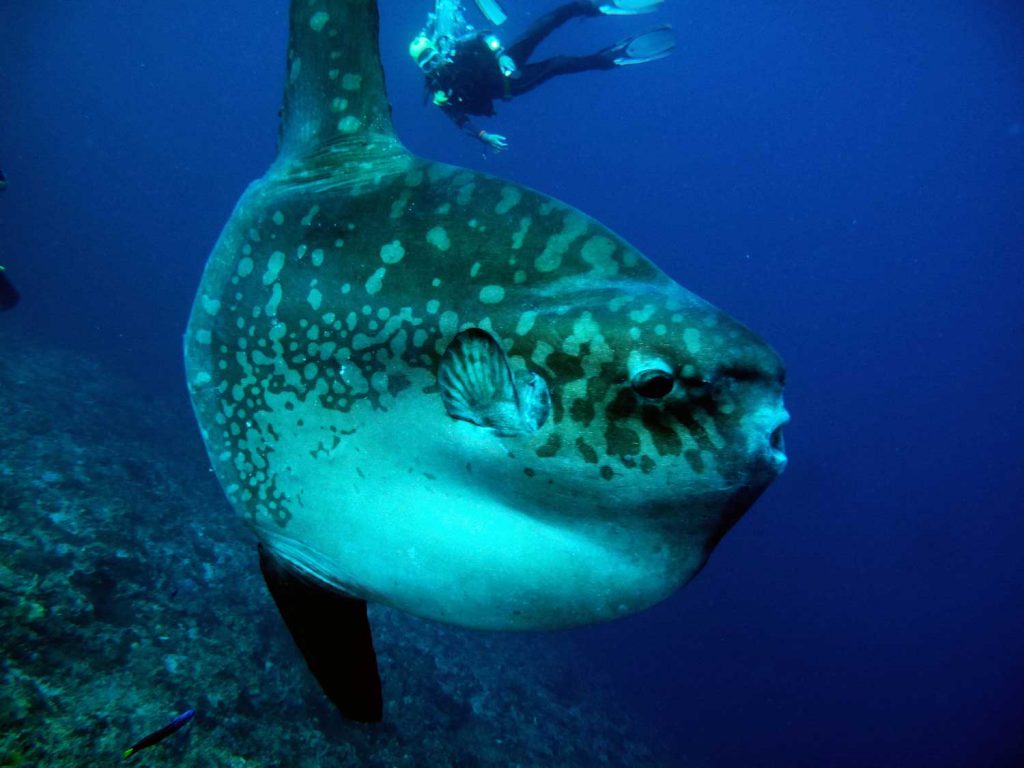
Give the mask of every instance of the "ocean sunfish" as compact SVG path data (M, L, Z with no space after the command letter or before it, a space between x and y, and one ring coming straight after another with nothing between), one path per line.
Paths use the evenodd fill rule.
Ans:
M621 238L572 207L515 183L415 157L402 146L392 128L378 46L378 12L375 0L292 0L284 108L278 156L266 174L244 192L213 250L200 284L184 340L188 387L212 464L231 504L249 521L260 542L260 562L272 595L315 676L344 715L363 722L381 719L381 691L365 604L369 600L448 624L498 631L572 627L624 617L666 598L700 571L714 546L783 469L783 365L775 352L747 328L675 283Z

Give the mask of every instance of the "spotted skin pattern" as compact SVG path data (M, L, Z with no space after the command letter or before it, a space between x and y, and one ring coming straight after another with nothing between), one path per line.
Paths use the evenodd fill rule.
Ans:
M503 629L566 626L621 616L664 597L699 571L712 547L781 470L782 366L776 354L748 329L683 289L619 237L577 210L517 184L410 156L391 134L376 50L376 5L366 0L295 0L285 112L279 160L243 196L210 257L184 339L190 391L212 462L231 502L247 517L263 540L315 577L342 590L452 623ZM514 370L525 369L544 377L552 397L551 418L534 434L504 437L446 417L436 383L442 355L459 330L481 327L502 345ZM468 547L474 549L451 577L478 581L455 600L437 596L436 572ZM408 509L434 503L448 505L450 538L405 517ZM663 368L671 390L660 397L645 396L634 386L638 373ZM543 563L546 556L566 571L558 588L520 563ZM514 577L492 573L517 546L520 559L503 565ZM491 531L498 555L477 553Z

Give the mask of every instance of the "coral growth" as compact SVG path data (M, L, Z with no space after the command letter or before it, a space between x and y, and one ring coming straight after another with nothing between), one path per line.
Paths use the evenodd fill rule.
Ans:
M572 660L570 640L562 636L520 636L459 632L377 607L371 608L387 701L384 725L370 727L342 722L303 665L259 577L253 538L228 507L210 471L186 402L160 403L75 354L36 346L0 333L0 615L0 766L86 766L114 762L126 746L190 706L198 712L190 727L143 754L146 766L259 766L652 766L658 761L579 660Z

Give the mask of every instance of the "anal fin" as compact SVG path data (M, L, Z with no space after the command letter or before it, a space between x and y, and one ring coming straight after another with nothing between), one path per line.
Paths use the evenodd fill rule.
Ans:
M374 723L382 720L383 708L380 677L368 619L366 601L349 597L304 577L260 545L259 550L261 572L282 617L309 668L326 694L345 718L359 722Z

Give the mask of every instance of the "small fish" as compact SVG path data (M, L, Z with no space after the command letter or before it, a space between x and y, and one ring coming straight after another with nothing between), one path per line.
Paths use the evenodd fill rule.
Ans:
M123 752L123 757L128 758L137 752L145 748L155 745L182 728L194 717L195 712L192 708L176 716L171 722L159 729L145 736Z

